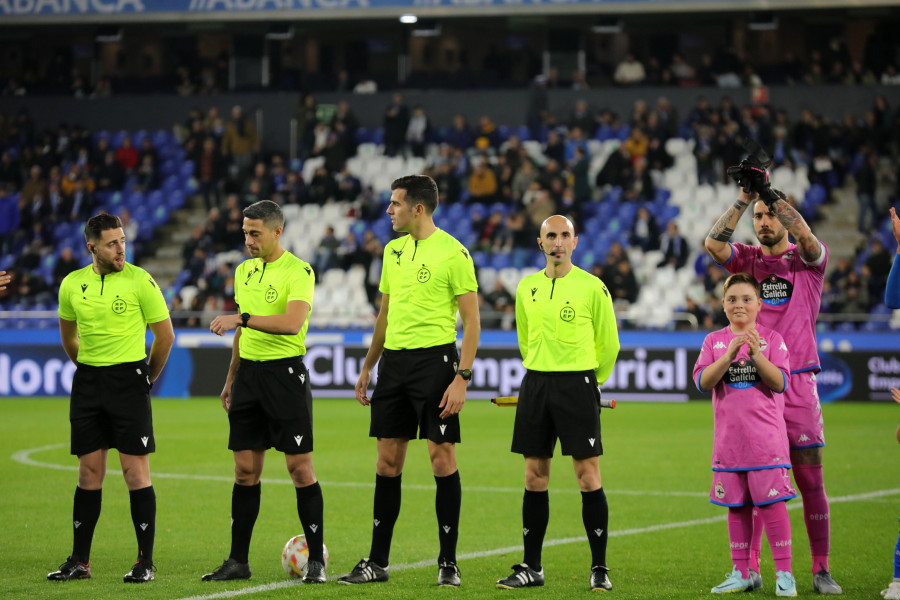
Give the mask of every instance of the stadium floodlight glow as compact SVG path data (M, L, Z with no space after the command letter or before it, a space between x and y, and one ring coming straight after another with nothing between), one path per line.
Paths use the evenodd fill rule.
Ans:
M409 14L400 16L399 21L405 24L415 24L418 20L417 16Z

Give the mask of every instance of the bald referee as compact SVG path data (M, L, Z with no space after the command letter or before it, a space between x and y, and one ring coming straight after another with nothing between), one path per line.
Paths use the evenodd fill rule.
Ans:
M602 454L599 387L610 375L620 348L613 305L607 288L599 279L572 264L572 255L577 245L573 224L565 217L556 214L543 222L537 242L546 259L546 269L521 279L516 292L516 320L519 348L527 371L520 388L511 451L525 456L526 472L522 512L524 545L524 561L512 567L514 573L497 582L497 587L506 589L544 586L544 575L541 563L542 542L549 520L548 486L552 456L558 437L562 454L572 456L575 474L582 496L582 516L592 555L590 586L591 591L611 590L606 559L608 507L601 481L598 456Z
M156 512L156 496L150 479L149 456L155 449L151 410L150 389L164 367L174 341L174 334L166 303L158 286L145 270L125 262L126 239L119 216L100 214L88 220L85 227L86 246L92 255L92 264L71 273L62 281L59 292L59 321L62 346L70 359L77 365L70 397L71 453L78 456L79 472L73 507L73 553L58 569L47 576L49 580L60 581L91 578L90 553L94 530L101 511L102 484L106 473L109 448L118 449L123 474L130 496L131 514L138 543L137 561L123 579L130 584L154 580L153 552ZM154 336L148 364L144 338L148 324Z
M480 333L476 280L473 262L467 250L454 238L434 225L433 214L438 204L437 184L427 175L408 175L394 181L388 210L395 231L409 234L392 241L385 248L380 287L383 296L372 339L355 390L359 403L371 406L370 436L378 438L372 543L369 556L361 560L351 572L338 579L341 584L355 584L388 581L389 555L393 529L401 507L401 475L410 438L426 439L436 486L435 506L439 528L438 586L460 586L456 555L461 498L461 487L454 446L460 441L459 413L463 406ZM371 400L366 394L375 362L379 362L378 380ZM463 322L461 354L457 355L456 340L457 311Z
M244 208L243 233L251 258L237 266L235 277L235 299L241 314L216 316L209 329L218 336L235 329L232 358L221 398L230 423L229 449L234 452L235 480L232 495L231 551L220 567L202 577L203 581L220 581L251 578L248 557L252 532L260 507L261 478L266 450L272 446L285 454L286 464L295 488L298 514L309 546L308 568L303 583L324 583L326 579L323 548L323 495L314 471L312 399L308 370L302 361L313 298L315 279L311 266L284 249L280 243L285 220L280 206L273 201L263 200Z

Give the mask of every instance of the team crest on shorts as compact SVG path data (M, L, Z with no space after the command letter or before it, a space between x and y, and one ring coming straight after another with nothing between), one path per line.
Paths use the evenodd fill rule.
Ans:
M574 320L575 316L575 311L572 307L567 305L562 307L560 311L559 315L562 320L566 322L570 322Z
M127 308L127 304L126 301L120 298L116 298L112 303L111 307L112 311L116 314L124 314Z
M721 499L725 498L725 492L724 485L720 482L716 482L715 486L714 491L716 498Z
M417 281L420 283L424 283L430 280L431 274L429 270L424 265L417 271Z
M278 296L278 292L275 288L269 287L265 293L265 299L267 303L271 303L275 302Z

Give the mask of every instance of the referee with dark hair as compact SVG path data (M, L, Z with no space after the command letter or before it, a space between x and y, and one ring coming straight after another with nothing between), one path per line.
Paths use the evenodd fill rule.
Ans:
M527 371L521 385L513 433L512 452L525 455L526 472L522 511L524 547L524 561L512 567L513 574L497 582L497 587L509 589L545 585L541 560L542 544L549 520L548 486L552 456L558 437L562 454L572 456L575 473L582 496L582 516L592 555L590 586L591 591L612 590L606 562L608 504L601 482L598 456L602 454L599 387L610 375L620 348L613 305L608 290L601 280L572 264L572 254L578 242L571 220L555 214L542 223L538 245L546 257L546 269L521 279L516 291L516 320L519 348Z
M221 398L230 423L229 449L233 451L235 463L235 482L232 494L231 550L228 558L218 568L202 577L205 582L251 578L248 556L252 532L260 507L261 478L266 450L273 446L285 455L287 467L295 487L298 514L309 546L308 568L303 583L324 583L326 579L323 546L323 495L314 471L312 398L308 370L302 361L313 298L315 279L311 266L284 249L280 243L285 220L280 206L271 200L262 200L244 208L243 233L251 258L237 266L235 277L235 299L241 314L218 316L211 322L210 331L218 335L235 329L232 358Z
M79 473L73 508L74 541L72 555L47 579L57 581L91 578L90 553L94 530L101 511L102 484L106 473L109 448L118 449L124 479L130 494L131 515L138 543L137 561L124 578L124 582L139 583L154 580L153 552L156 514L156 498L150 477L149 456L155 449L151 408L150 389L165 365L174 341L174 332L165 301L158 286L146 271L125 261L126 238L119 217L100 213L88 220L85 227L86 246L92 255L92 264L71 273L62 281L59 292L59 321L62 346L70 359L77 365L70 396L71 453L79 457ZM145 343L148 323L154 338L148 361Z
M480 333L477 286L473 262L467 250L456 239L434 225L433 216L438 204L438 187L432 178L422 175L410 175L394 180L388 211L395 231L408 233L385 246L380 286L383 296L372 339L355 390L359 403L371 406L370 436L378 438L373 530L370 554L349 573L340 577L339 583L354 584L388 580L389 555L393 529L401 507L401 475L410 438L426 439L436 486L436 508L440 549L438 586L460 586L456 555L461 498L461 488L454 445L460 441L459 413L463 406ZM378 379L371 400L366 394L375 363L379 362ZM463 323L461 354L457 353L456 338L457 311Z

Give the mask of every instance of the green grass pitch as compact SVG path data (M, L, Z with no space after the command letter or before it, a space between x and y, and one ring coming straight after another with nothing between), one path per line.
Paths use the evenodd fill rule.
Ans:
M111 451L101 517L92 549L93 580L51 583L44 578L66 558L71 548L71 505L76 482L75 459L70 455L67 399L2 399L0 427L0 598L80 599L333 598L568 598L588 595L589 551L580 519L580 499L569 460L557 455L551 479L551 517L544 554L546 588L514 591L495 589L494 583L521 559L521 503L524 467L521 457L508 453L514 410L471 400L462 413L463 443L457 448L464 494L459 549L463 585L459 590L435 587L437 539L432 478L424 442L411 442L404 475L403 504L393 541L391 581L350 588L334 583L305 587L290 584L280 565L280 549L291 536L302 532L282 455L270 451L264 475L261 513L256 524L250 556L253 578L246 582L202 583L199 576L218 566L228 553L233 460L226 446L228 422L217 398L189 400L153 400L157 450L150 460L158 504L155 560L158 570L155 582L133 587L121 581L137 553L126 491L116 453ZM709 590L731 570L724 508L708 504L712 419L709 403L649 404L621 402L615 411L604 411L601 470L610 505L609 565L616 598L709 598ZM832 571L849 598L876 598L890 580L900 498L900 447L894 437L900 406L846 403L826 406L826 485L832 504ZM351 400L321 400L315 403L315 465L325 495L325 540L332 557L327 573L331 579L347 571L369 551L375 456L374 440L368 438L368 410ZM794 567L800 596L811 597L810 555L798 499L789 503L793 529ZM774 596L774 566L764 545L764 589L755 596Z

